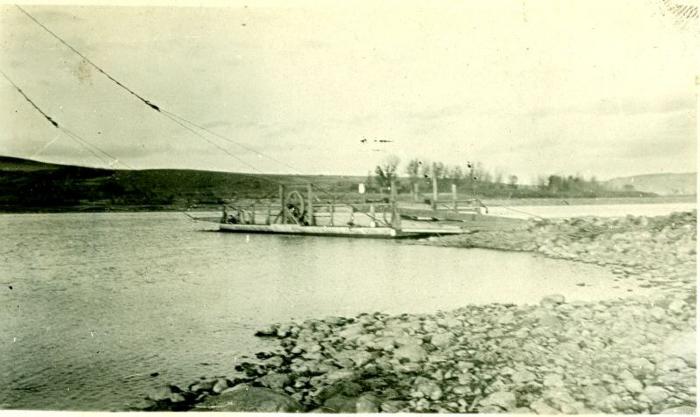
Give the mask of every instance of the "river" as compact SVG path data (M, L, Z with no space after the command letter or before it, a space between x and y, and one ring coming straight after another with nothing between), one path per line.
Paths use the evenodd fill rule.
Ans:
M68 409L77 410L123 410L135 404L154 387L171 382L185 384L201 376L230 375L235 357L264 348L264 342L252 336L256 329L273 322L375 311L392 313L433 312L473 303L505 302L534 304L545 294L560 293L571 299L589 300L624 296L632 290L631 283L620 282L611 287L613 276L603 268L540 257L531 254L408 245L395 241L215 233L177 213L97 213L93 214L34 214L0 215L0 384L0 408Z

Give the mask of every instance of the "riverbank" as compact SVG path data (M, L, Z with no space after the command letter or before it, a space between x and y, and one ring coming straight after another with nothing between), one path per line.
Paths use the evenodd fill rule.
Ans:
M653 297L636 296L598 302L571 302L557 294L543 298L538 305L491 304L465 307L435 314L391 315L379 313L275 325L259 331L258 336L278 339L278 349L240 360L231 375L197 381L185 388L169 386L152 393L147 410L171 410L382 412L581 413L694 413L696 401L695 323L696 313L696 212L657 217L593 218L531 221L525 230L514 232L485 232L427 240L417 243L440 246L473 247L534 252L550 257L597 264L610 268L619 280L635 280L640 287L654 288Z

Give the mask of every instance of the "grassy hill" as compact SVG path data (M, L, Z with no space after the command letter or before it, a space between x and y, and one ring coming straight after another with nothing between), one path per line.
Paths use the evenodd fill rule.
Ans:
M54 164L9 157L0 157L0 212L84 211L131 210L172 210L196 207L217 207L232 200L251 198L277 198L279 182L290 188L305 190L308 183L314 183L319 198L327 200L332 196L346 200L358 200L357 183L367 182L367 178L359 176L287 175L264 175L176 169L126 170L102 169ZM549 198L647 197L654 195L637 191L608 191L603 188L584 192L565 190L554 191L530 186L511 187L505 184L491 183L468 184L463 180L457 184L462 196L473 193L482 198L496 199ZM410 200L411 180L407 178L399 178L400 199ZM375 180L368 184L368 199L375 201L386 197L380 193ZM452 180L439 180L440 193L449 193ZM429 181L420 180L422 193L430 194Z
M662 195L696 195L696 173L664 173L662 174L651 174L617 178L612 179L606 182L606 186L613 190L634 190Z
M168 169L138 170L121 170L101 169L53 164L8 157L0 157L0 211L49 211L73 208L93 210L126 209L175 209L201 205L219 205L230 199L272 197L278 196L278 182L292 188L301 188L311 181L321 188L343 193L356 189L357 185L364 178L347 176L308 176L252 175L237 173Z

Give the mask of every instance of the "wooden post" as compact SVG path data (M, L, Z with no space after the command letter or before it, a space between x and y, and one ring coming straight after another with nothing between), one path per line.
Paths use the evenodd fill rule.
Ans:
M419 184L420 183L417 182L413 183L413 194L414 202L418 202L419 200Z
M256 204L254 201L252 204L251 220L251 224L255 225L256 223L256 217L255 219L256 213Z
M395 230L400 230L401 226L401 222L400 215L398 210L397 195L396 185L393 177L390 181L391 193L392 219L391 217L392 228L397 229Z
M431 205L433 210L437 210L438 190L438 186L436 168L436 163L433 163L432 166L431 174L432 180L432 198Z
M334 207L335 197L333 197L331 201L329 206L330 220L330 226L334 226Z
M475 179L473 164L471 168L470 166L470 178L471 188L472 198L476 198L475 188L476 186L476 177Z
M458 207L457 196L458 198L457 192L457 188L456 184L453 183L451 186L452 196L453 203L453 207L455 212L458 212Z
M267 214L266 224L269 225L271 224L271 209L272 203L268 201Z
M307 187L308 195L307 219L308 224L312 226L316 225L315 220L313 204L313 194L312 185L309 183Z
M282 224L286 224L287 222L286 198L286 193L285 186L283 185L279 185L280 202L282 207L281 214L281 220Z

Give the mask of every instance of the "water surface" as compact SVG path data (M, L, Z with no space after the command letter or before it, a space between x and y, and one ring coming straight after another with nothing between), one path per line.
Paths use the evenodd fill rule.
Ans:
M394 313L425 312L454 308L470 303L506 302L535 303L545 294L561 293L572 299L594 299L625 296L631 284L617 283L618 289L610 288L611 275L601 268L520 253L414 246L386 240L226 234L202 231L204 226L176 213L45 214L0 215L0 387L0 408L124 410L144 396L150 389L164 383L186 384L199 377L230 374L235 357L265 347L253 336L254 330L272 322L374 311Z

